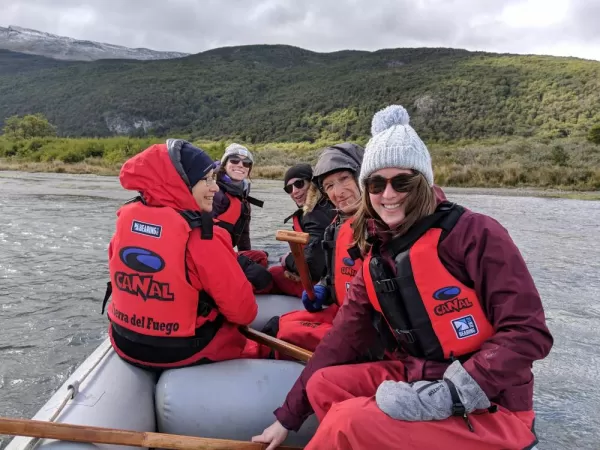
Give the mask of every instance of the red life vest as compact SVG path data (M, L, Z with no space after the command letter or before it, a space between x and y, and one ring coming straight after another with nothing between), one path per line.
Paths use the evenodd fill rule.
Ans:
M338 215L334 220L332 224L326 229L322 245L326 252L326 258L328 270L327 284L330 288L331 295L334 302L340 306L343 302L350 283L358 271L357 260L362 258L356 247L352 247L353 235L352 225L353 219L349 219L340 224L341 220Z
M238 197L226 192L225 194L229 200L229 207L215 219L215 224L227 230L231 234L233 248L237 245L247 221L247 217L249 216L248 207Z
M294 231L299 232L304 232L303 227L302 229L301 219L303 216L303 212L302 208L299 208L292 214L284 219L283 223L286 224L291 218L292 220L292 227Z
M225 182L217 181L219 187L225 194L229 200L229 207L225 211L215 218L215 224L227 230L232 238L232 246L236 247L250 217L250 210L249 203L263 208L264 202L249 196L241 197L230 192L231 188Z
M368 297L375 310L383 316L387 325L380 323L379 331L390 341L390 330L393 336L394 347L400 346L413 356L442 361L468 355L479 349L483 343L493 335L494 331L473 288L464 284L450 274L440 259L437 248L444 234L451 231L464 211L463 207L445 202L432 214L414 226L408 233L385 245L395 262L395 275L379 252L379 247L375 245L363 263L363 271Z
M301 224L300 219L298 214L294 214L293 217L293 230L297 232L303 232L303 230Z
M188 239L194 228L201 228L203 239L212 239L212 216L188 211L180 213L169 207L149 207L138 201L125 205L120 209L113 241L113 252L109 261L110 282L102 309L112 294L113 299L108 309L108 316L115 331L131 340L150 345L169 346L168 342L179 342L183 338L202 338L203 344L198 350L210 341L222 323L222 318L214 307L214 302L205 291L199 291L189 283L185 259Z

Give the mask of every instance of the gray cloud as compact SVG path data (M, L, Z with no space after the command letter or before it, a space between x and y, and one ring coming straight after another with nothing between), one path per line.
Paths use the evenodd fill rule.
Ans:
M253 44L289 44L316 51L334 51L344 49L374 50L384 48L425 46L430 48L439 46L514 53L539 53L600 59L600 0L489 0L297 0L72 0L0 0L0 26L15 25L72 37L128 46L195 53L222 46ZM550 17L546 23L536 23L554 11L558 11L568 2L558 19ZM511 8L520 8L528 2L534 6L509 13Z

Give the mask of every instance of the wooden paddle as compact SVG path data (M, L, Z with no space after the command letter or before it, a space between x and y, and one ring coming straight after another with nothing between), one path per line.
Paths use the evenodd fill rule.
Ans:
M312 357L313 353L295 345L276 338L248 327L240 327L240 331L247 337L261 344L266 345L275 350L287 355L300 361L307 362Z
M276 233L276 240L286 242L288 242L297 267L301 282L310 300L314 302L315 298L313 286L308 266L304 257L303 247L309 242L310 235L307 233L299 232L288 230L278 230Z
M253 443L249 441L243 441L207 438L152 432L143 432L97 427L67 424L25 419L0 418L0 434L19 436L25 436L79 442L108 444L141 447L163 449L202 450L257 450L266 448L268 444ZM280 446L279 449L287 450L298 449L303 447Z

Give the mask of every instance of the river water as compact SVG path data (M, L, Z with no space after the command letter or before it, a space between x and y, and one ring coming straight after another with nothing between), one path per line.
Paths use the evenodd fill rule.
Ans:
M116 178L86 175L39 174L0 171L0 416L30 417L106 336L106 317L99 314L108 275L106 264L108 243L114 229L115 212L121 203L136 194L122 190ZM596 409L600 402L600 307L597 301L600 296L600 202L488 194L449 188L447 197L476 211L492 215L507 228L523 253L543 299L549 327L555 338L555 344L548 358L533 365L536 378L535 403L540 449L600 449L600 415ZM278 182L258 180L253 184L253 195L265 201L265 208L253 208L252 234L253 246L268 250L273 260L286 250L286 244L274 241L275 230L283 227L282 221L295 207ZM0 450L9 439L0 437Z

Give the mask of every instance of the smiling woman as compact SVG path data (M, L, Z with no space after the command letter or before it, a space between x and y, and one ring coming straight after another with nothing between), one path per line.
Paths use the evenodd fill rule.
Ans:
M252 290L237 260L226 231L212 225L213 196L219 191L214 173L215 163L204 151L183 140L169 139L166 144L153 145L129 160L122 167L119 179L123 188L139 192L140 196L122 206L117 213L116 230L110 242L108 253L111 283L105 303L112 294L112 300L108 308L109 330L112 345L121 358L134 365L159 371L167 367L178 367L229 359L258 356L261 347L245 339L236 326L249 324L257 315L257 306ZM218 283L221 278L227 279L227 283Z
M216 225L225 229L230 234L232 247L237 247L239 261L243 268L246 275L252 284L256 293L268 292L271 288L272 282L272 276L267 270L268 254L260 250L252 250L251 246L250 235L251 204L262 207L263 202L250 196L250 183L249 178L254 162L253 154L245 147L237 143L233 143L226 148L221 160L217 175L217 183L220 189L215 195L213 213Z
M505 228L492 218L447 201L441 189L434 185L433 169L428 148L409 124L408 113L401 105L393 105L373 115L372 136L366 146L358 180L363 192L352 226L353 243L360 248L364 260L350 284L332 326L316 348L314 354L280 408L275 411L276 421L252 440L270 444L268 450L283 442L290 430L297 430L312 411L321 422L307 449L393 448L429 449L442 439L446 446L458 445L464 450L511 448L515 449L532 448L537 442L534 425L532 364L547 356L554 342L547 327L540 296L524 260ZM356 363L370 354L375 361Z

